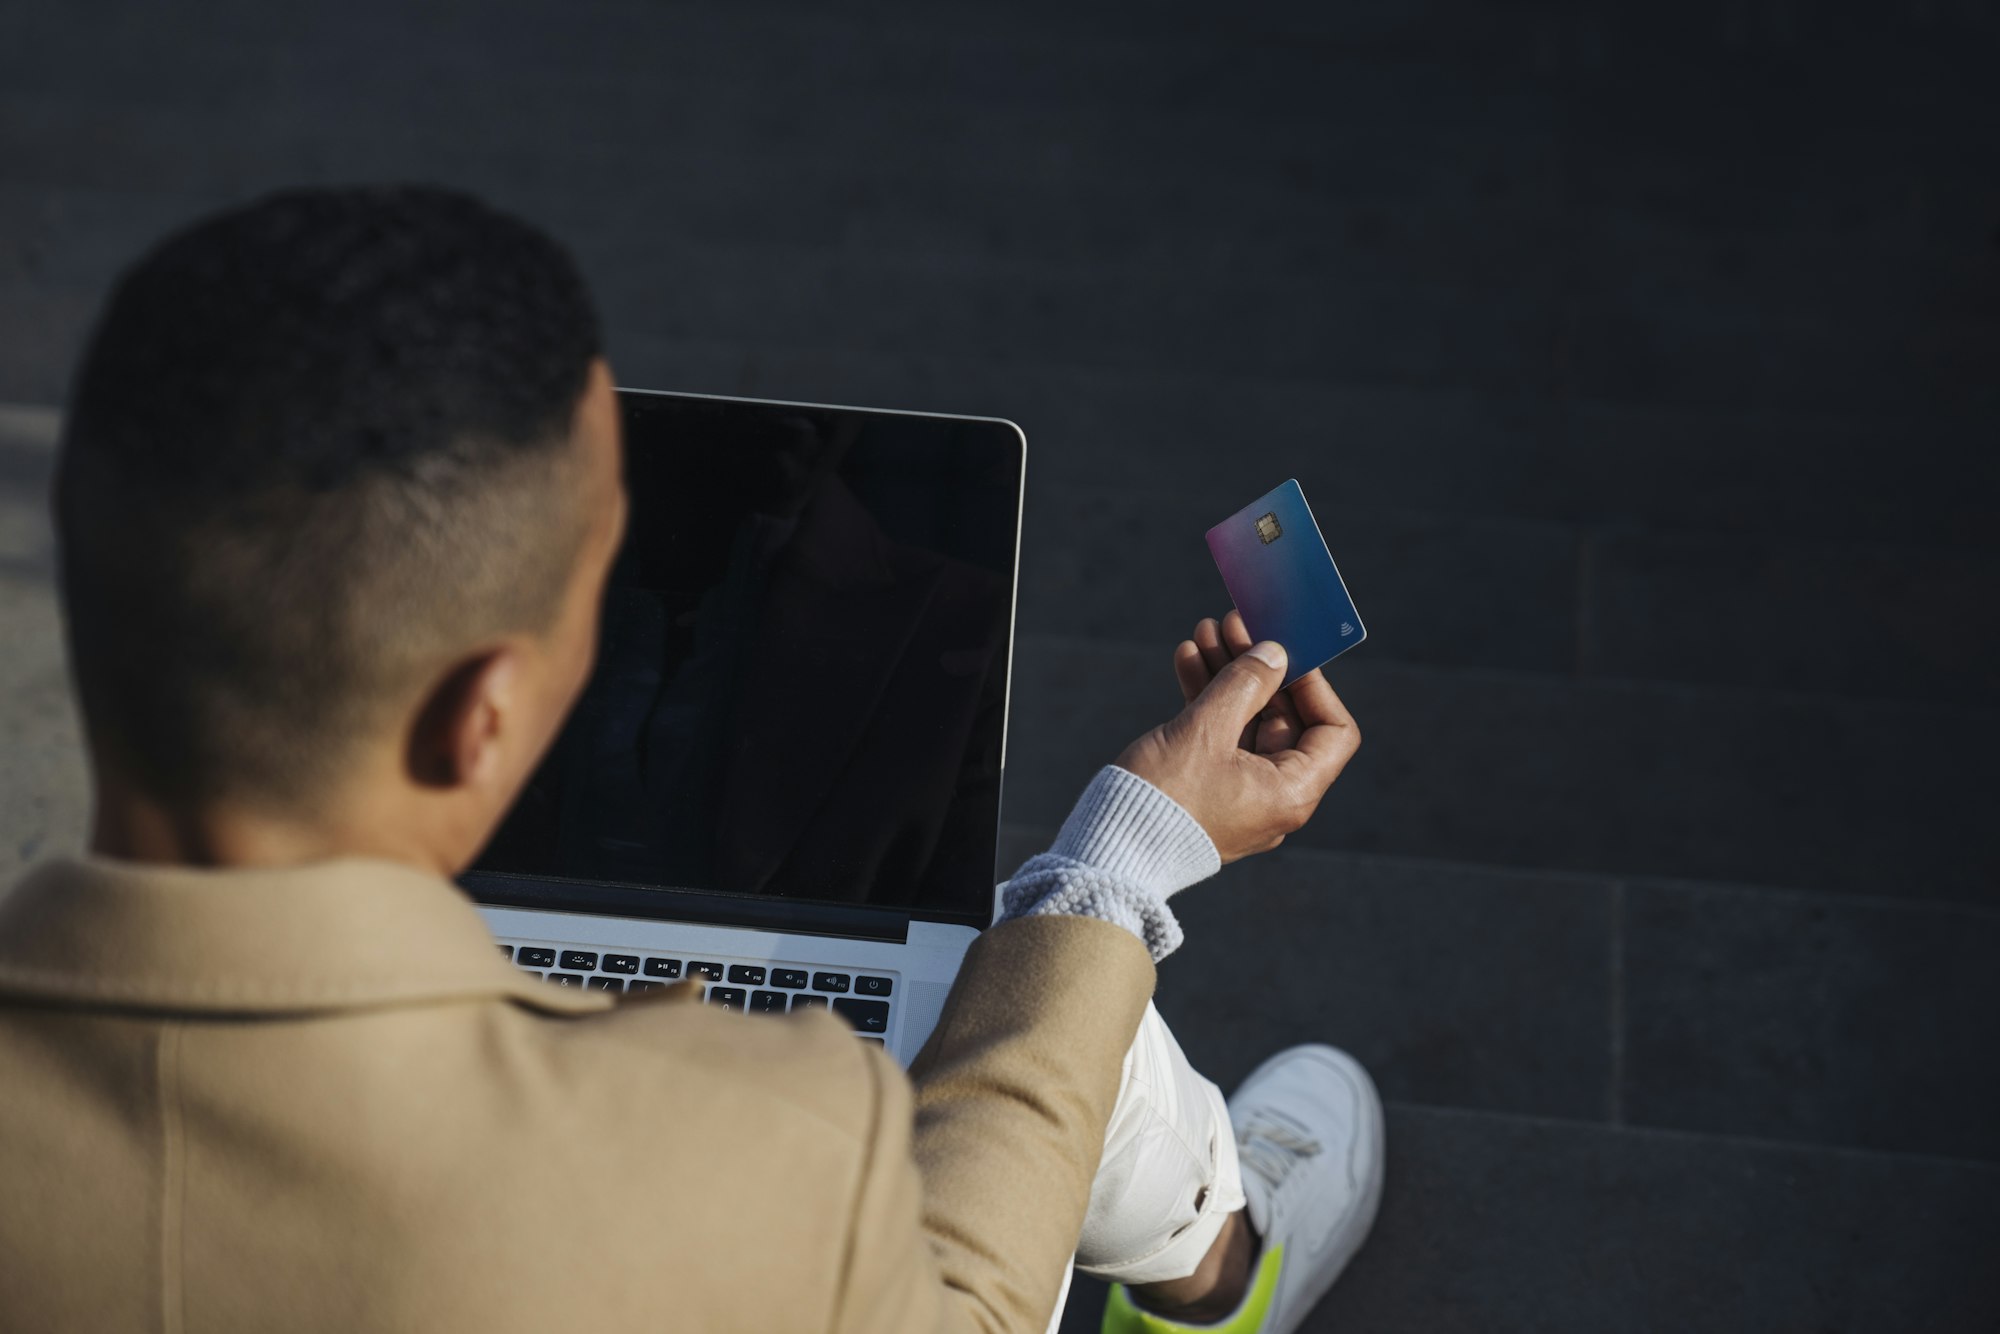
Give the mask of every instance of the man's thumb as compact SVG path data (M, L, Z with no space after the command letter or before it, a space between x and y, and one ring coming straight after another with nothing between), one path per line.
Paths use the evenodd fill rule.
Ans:
M1261 641L1227 664L1213 679L1195 702L1194 709L1209 715L1232 739L1267 706L1283 682L1287 659L1285 649L1275 641Z

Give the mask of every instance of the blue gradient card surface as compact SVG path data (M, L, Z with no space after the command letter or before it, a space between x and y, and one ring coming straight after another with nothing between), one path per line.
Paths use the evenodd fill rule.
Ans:
M1288 658L1287 685L1364 640L1367 633L1296 480L1289 480L1208 531L1206 540L1228 591L1253 641L1275 640L1284 646Z

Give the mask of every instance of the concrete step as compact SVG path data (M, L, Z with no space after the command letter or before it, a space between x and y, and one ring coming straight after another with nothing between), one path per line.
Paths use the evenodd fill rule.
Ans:
M894 254L841 254L744 244L697 247L668 244L656 235L581 246L602 296L615 347L643 350L645 339L706 340L733 347L822 346L896 355L920 348L951 357L1154 373L1180 378L1265 376L1282 380L1411 383L1503 393L1531 391L1709 409L1992 414L2000 399L1969 358L1934 356L1931 342L1984 348L2000 326L1914 328L1907 320L1849 325L1750 310L1718 320L1704 313L1578 304L1564 296L1562 237L1549 238L1538 253L1497 254L1472 299L1466 278L1419 263L1402 270L1362 257L1311 276L1163 266L1157 273L953 263L942 267ZM95 283L72 294L53 287L43 295L94 303L102 289ZM133 229L123 250L135 254L154 238Z
M2000 703L2000 554L1908 545L1720 535L1380 509L1350 490L1337 460L1302 458L1297 474L1369 628L1367 659L1623 679L1834 692L1853 696ZM1032 469L1023 539L1019 623L1028 630L1166 644L1189 633L1195 616L1230 606L1202 534L1256 494L1214 495L1138 481L1126 485L1057 482Z
M1863 109L1845 95L1858 69L1882 73L1883 46L1857 39L1857 29L1892 28L1898 55L1923 67L1933 97L1956 96L1969 113L1991 98L1962 25L1934 12L1928 25L1844 15L1838 32L1816 22L1787 32L1781 48L1735 33L1736 80L1707 79L1713 97L1674 116L1659 108L1693 65L1711 75L1716 33L1705 24L1650 25L1643 15L1608 22L1565 6L1379 5L1328 16L1303 6L1270 8L1225 32L1163 20L1142 27L1073 11L1028 15L1003 7L837 15L811 9L613 3L577 6L599 20L569 19L531 5L495 6L468 74L506 68L511 99L460 103L438 96L439 69L371 62L387 27L415 49L464 49L455 18L361 4L327 16L296 10L283 25L228 4L171 27L134 8L80 32L57 21L23 23L4 70L22 106L141 99L156 114L215 117L224 135L166 121L160 147L186 160L120 163L126 180L228 171L231 146L316 121L376 140L387 154L413 138L487 125L556 159L592 154L646 126L657 152L684 160L707 146L747 163L815 156L853 175L881 162L897 167L1034 165L1044 174L1094 159L1125 176L1166 176L1196 160L1204 171L1286 160L1308 130L1321 154L1354 140L1375 174L1447 173L1480 162L1479 147L1512 143L1551 197L1574 203L1579 150L1623 172L1594 173L1588 184L1619 202L1662 206L1654 174L1667 164L1717 176L1672 202L1683 211L1709 193L1763 205L1734 213L1735 228L1779 210L1820 236L1851 225L1870 203L1819 172L1821 154L1796 153L1791 175L1723 176L1745 152L1772 153L1771 142L1725 131L1752 121L1794 141L1813 123L1852 160L1918 175L1943 146L1976 143L1969 121L1940 123L1927 104L1880 97ZM798 154L815 135L856 131L855 118L915 106L927 112L874 135L865 154ZM216 90L249 86L291 112L277 127L230 125ZM100 86L49 77L79 60L108 75ZM368 99L340 98L353 68L374 72ZM1840 214L1807 214L1814 195L1840 193L1850 206ZM1419 151L1442 128L1470 157ZM296 53L277 88L268 76L273 50ZM1912 204L1902 198L1874 205L1908 222ZM1090 151L1108 133L1122 134L1122 154ZM1012 133L974 141L980 118ZM167 68L151 57L169 43L180 58ZM960 152L917 151L948 135ZM188 149L212 138L222 159ZM457 147L478 149L480 136L457 135ZM1884 195L1904 179L1877 180Z
M1387 1098L1403 1102L2000 1163L2000 1072L1990 1059L1990 1034L2000 1030L2000 915L1991 911L1739 886L1637 881L1296 849L1238 861L1172 901L1188 940L1162 967L1157 1002L1197 1067L1228 1089L1274 1049L1309 1041L1333 1042L1364 1060ZM1054 830L1009 825L1000 862L1003 875L1049 843Z
M1515 1330L1567 1334L1695 1330L1720 1334L1763 1334L1775 1330L1990 1331L2000 1317L2000 1272L1991 1263L1992 1238L2000 1234L2000 1170L1923 1157L1813 1150L1753 1141L1578 1125L1394 1104L1388 1110L1386 1182L1382 1208L1370 1240L1302 1330L1309 1334ZM1079 1279L1061 1328L1068 1334L1096 1331L1104 1288Z
M2000 1027L2000 913L1979 909L1710 885L1634 883L1619 892L1619 1115L1625 1122L1800 1142L1932 1154L2000 1163L2000 1066L1991 1057Z
M1320 476L1317 502L1461 517L1518 519L1743 535L1776 541L1890 542L1996 551L2000 531L1989 519L2000 503L2000 451L1991 450L1992 418L1969 413L1855 414L1711 410L1556 397L1524 384L1500 392L1367 382L1330 362L1312 384L1269 377L1065 367L1041 362L1036 343L1025 340L992 359L959 358L918 338L887 355L849 347L808 348L782 337L752 342L665 339L639 330L616 351L622 384L998 415L1017 420L1028 434L1030 486L1085 484L1218 498L1223 514L1290 476Z
M627 174L634 148L612 124L581 140L566 126L521 127L529 139L565 138L564 149L538 168L535 197L516 201L616 277L632 254L705 255L750 247L836 269L859 257L886 258L922 273L969 269L999 275L1118 275L1167 287L1192 277L1309 288L1353 270L1458 286L1470 302L1490 303L1534 279L1564 294L1566 317L1627 340L1652 322L1727 330L1744 315L1789 328L1864 314L1879 322L1927 319L1927 293L1980 288L1982 255L1959 236L1880 226L1847 232L1797 218L1776 226L1710 224L1694 239L1637 198L1599 214L1579 211L1555 160L1506 153L1494 126L1457 121L1403 128L1408 155L1385 156L1375 142L1333 133L1278 161L1219 150L1203 167L1204 191L1144 161L1147 144L1079 145L1052 161L1022 108L989 112L1016 132L989 151L838 162L809 142L730 144L705 135L693 104L716 93L699 79L663 85L690 105L659 109L661 132L643 150L692 175L758 163L738 189L677 195L671 209L606 210L579 205ZM95 212L130 215L121 228L69 230L38 272L52 277L81 265L108 274L101 239L123 246L134 222L190 216L232 198L231 184L283 148L280 143L225 138L217 108L159 109L123 136L106 136L105 103L67 88L39 89L18 85L1 141L20 168L0 189L0 219L27 229L59 211L71 228ZM466 126L445 142L398 136L411 173L429 170L503 198L520 196L521 139L468 137ZM1190 131L1206 142L1226 128L1227 107L1203 111ZM1470 142L1471 165L1435 151L1446 130ZM94 152L62 154L57 144L87 137ZM355 124L349 131L379 146L382 135ZM815 198L811 210L787 206L803 192ZM572 94L562 104L589 107L591 97ZM1571 338L1576 356L1598 355Z
M2000 843L2000 710L1882 702L1858 705L1837 697L1597 681L1573 683L1528 675L1441 670L1368 660L1366 646L1336 663L1330 675L1368 739L1335 794L1294 841L1305 846L1639 877L1687 878L1995 906ZM1140 644L1025 633L1016 644L1006 810L1015 823L1059 823L1084 781L1132 739L1180 708L1167 642Z
M1617 901L1614 884L1586 877L1501 870L1287 848L1239 862L1173 900L1187 943L1161 967L1156 1002L1196 1066L1227 1090L1273 1050L1305 1041L1329 1042L1356 1053L1391 1099L1585 1121L1609 1121L1616 1110ZM1050 843L1054 829L1009 823L1000 860L1004 875Z
M1548 282L1523 278L1511 299L1467 305L1448 282L1355 268L1330 277L1303 296L1289 279L1188 275L1176 283L1118 275L928 269L893 258L858 256L830 265L823 255L746 246L695 254L683 248L649 246L591 265L608 273L598 284L616 347L645 334L753 347L771 338L892 354L924 346L959 357L1165 371L1181 375L1234 374L1317 380L1333 368L1346 379L1399 381L1418 379L1499 389L1546 383L1558 319ZM73 295L86 305L100 298L96 284ZM132 235L134 255L153 238Z
M765 346L814 330L830 345L863 340L876 313L896 321L900 345L948 334L968 357L989 353L976 334L1100 365L1190 364L1164 336L1177 334L1204 365L1507 386L1525 383L1587 396L1817 411L1995 405L1985 365L1997 328L1984 199L1963 185L1984 146L1970 130L1993 98L1945 21L1917 49L1928 97L1960 108L1941 125L1934 101L1858 107L1846 93L1856 77L1880 78L1880 52L1847 31L1789 32L1780 49L1740 43L1743 77L1714 86L1698 113L1676 106L1688 75L1643 21L1604 22L1553 6L1502 21L1458 4L1334 24L1332 42L1277 38L1289 22L1223 39L1171 28L1093 33L1032 22L853 23L787 10L781 20L705 9L616 6L603 24L558 21L521 6L492 21L464 77L506 82L508 97L455 98L437 68L376 60L384 44L464 51L445 18L371 6L281 23L228 9L183 26L116 9L83 31L36 22L8 47L0 149L17 180L41 186L170 191L213 205L263 181L364 176L448 179L484 188L572 233L606 290L620 344L658 332ZM161 210L125 207L119 263L157 232ZM836 313L800 306L797 293L839 297ZM1683 58L1709 60L1706 42L1681 42ZM1786 172L1752 169L1782 154Z
M799 327L736 340L719 334L668 338L635 315L611 346L623 384L1009 416L1028 432L1031 485L1087 483L1225 499L1231 508L1291 475L1313 478L1317 502L1365 510L1730 533L1769 541L1885 542L2000 551L2000 529L1989 521L2000 500L2000 453L1990 449L1992 422L1975 414L1845 415L1679 410L1557 397L1526 387L1497 392L1366 383L1335 361L1319 367L1319 384L1222 374L1216 366L1176 373L1051 366L1033 337L1010 338L991 358L954 355L914 316L882 350L835 338L825 348L802 345ZM99 298L76 283L16 282L21 297L0 305L0 400L58 402ZM142 221L105 254L135 252L156 228ZM125 226L108 215L76 225Z

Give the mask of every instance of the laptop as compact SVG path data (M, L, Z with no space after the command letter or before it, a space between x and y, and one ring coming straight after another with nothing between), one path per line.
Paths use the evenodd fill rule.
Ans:
M757 1016L826 1007L907 1065L934 1027L967 947L993 921L1025 457L1023 433L1006 420L620 389L631 522L607 586L595 671L557 739L483 855L461 878L510 960L552 984L633 994L695 979L706 1003Z

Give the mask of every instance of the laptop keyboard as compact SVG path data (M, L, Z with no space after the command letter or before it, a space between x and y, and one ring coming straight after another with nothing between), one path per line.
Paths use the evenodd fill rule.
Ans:
M883 975L774 965L766 962L740 963L668 955L598 951L518 943L500 943L501 952L525 972L559 986L632 994L654 991L684 979L701 979L705 1003L747 1013L781 1013L815 1008L830 1009L847 1020L862 1038L882 1043L888 1030L895 980Z

